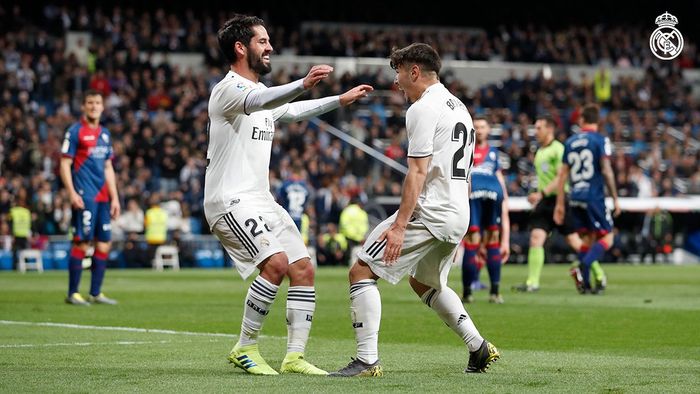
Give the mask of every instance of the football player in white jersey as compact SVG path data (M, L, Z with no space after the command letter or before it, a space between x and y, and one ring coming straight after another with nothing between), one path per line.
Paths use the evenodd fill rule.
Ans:
M379 376L383 374L379 360L377 344L381 313L381 301L376 280L382 278L395 285L408 273L410 285L423 302L436 311L439 316L464 342L470 354L465 372L484 372L492 362L501 357L497 349L480 335L457 294L447 286L447 278L458 244L467 231L469 219L468 180L472 164L475 139L472 120L467 108L439 82L441 61L436 51L427 44L415 43L391 53L391 67L398 73L394 81L412 104L406 112L406 126L408 141L408 172L404 181L399 210L381 223L371 232L350 271L351 316L357 343L357 356L345 367L329 376Z
M224 24L218 33L219 46L230 64L230 70L212 90L208 108L210 121L205 184L204 211L211 229L233 260L241 276L245 279L257 269L261 272L251 284L245 300L240 337L228 357L229 361L251 374L274 375L279 374L265 362L258 350L257 338L285 275L290 278L287 300L288 345L280 371L307 374L327 374L304 359L304 355L315 307L314 269L301 236L289 214L275 202L268 180L271 149L275 131L275 121L301 121L352 103L374 89L368 85L360 85L341 95L289 103L330 74L334 69L327 65L314 65L305 77L287 84L269 88L259 82L260 77L271 71L270 55L273 50L263 20L255 16L237 15Z

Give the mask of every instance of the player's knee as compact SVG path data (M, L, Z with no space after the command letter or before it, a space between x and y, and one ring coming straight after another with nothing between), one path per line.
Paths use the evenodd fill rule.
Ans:
M355 283L361 280L367 279L371 279L375 277L372 272L368 265L360 260L358 260L351 268L348 275L350 283Z
M309 258L303 258L289 265L288 271L288 275L292 282L302 283L306 285L312 285L314 280L314 267Z
M89 242L85 241L73 241L72 246L75 248L77 248L86 253L89 247Z
M498 230L488 230L486 234L486 240L488 244L496 243L500 242L500 231Z
M421 298L423 294L430 289L430 286L428 286L418 281L418 280L411 276L409 279L409 283L414 292Z
M530 238L530 246L533 247L542 247L544 244L546 238L546 234L544 230L540 229L534 229L531 231Z
M101 242L103 241L101 241L96 243L95 248L96 250L101 252L103 253L107 253L110 251L111 245L111 241Z
M266 259L261 268L261 275L267 280L275 284L280 284L285 276L287 275L289 268L288 257L283 253L276 253Z

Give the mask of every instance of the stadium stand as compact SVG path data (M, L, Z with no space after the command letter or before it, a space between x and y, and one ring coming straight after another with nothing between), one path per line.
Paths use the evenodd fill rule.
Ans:
M508 70L510 62L586 66L579 75L553 72L519 73L476 86L465 83L448 68L441 79L468 105L473 114L484 114L494 124L493 143L500 148L510 196L525 196L532 186L534 143L532 123L538 114L551 113L558 120L560 140L574 131L582 102L600 101L604 110L601 130L615 143L613 162L621 197L678 197L700 193L700 112L698 83L683 77L700 62L694 41L688 39L683 56L662 66L643 48L648 42L644 28L582 26L556 30L532 26L499 26L493 31L476 28L417 27L351 23L306 22L294 27L270 27L273 44L281 57L330 56L339 62L360 57L376 57L384 72L368 66L337 73L310 96L333 94L359 83L371 83L378 92L354 111L335 111L316 121L279 126L270 166L273 188L287 176L294 161L304 162L313 194L308 210L311 221L310 241L313 245L324 223L335 222L352 197L360 195L378 220L400 194L401 164L405 164L406 138L403 129L405 106L386 71L386 58L391 47L416 40L434 43L447 61L481 60ZM202 209L207 133L207 102L210 89L223 74L223 60L216 45L215 30L227 16L226 12L170 12L158 7L144 13L128 8L77 8L47 4L38 16L24 12L18 5L0 12L0 222L4 222L15 195L25 189L31 197L34 245L64 238L69 231L70 203L58 179L61 140L66 126L77 119L81 94L90 87L104 92L106 99L103 120L114 136L115 166L123 208L132 200L144 211L150 194L159 192L170 209L169 238L179 246L181 266L230 266L209 233ZM645 213L628 213L619 220L619 255L607 256L612 260L642 254ZM526 254L526 215L515 213L513 233L514 260L521 261ZM674 247L681 246L700 221L674 214ZM292 64L274 69L270 81L277 84L299 78L305 70ZM609 68L636 69L636 73L610 78L609 95L598 84ZM143 242L138 230L115 231L120 250L130 242ZM353 143L327 132L332 126L382 155L374 157ZM126 267L130 264L121 253L113 255L112 264ZM0 226L0 237L8 237L8 226ZM397 162L393 169L383 163Z

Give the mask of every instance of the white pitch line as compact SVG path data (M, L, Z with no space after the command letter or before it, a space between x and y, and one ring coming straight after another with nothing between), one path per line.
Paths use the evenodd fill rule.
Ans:
M17 325L34 326L47 327L68 328L94 330L117 331L164 334L173 335L203 336L212 337L237 338L237 335L221 333L211 333L199 332L181 331L158 329L151 329L131 327L105 326L84 325L64 323L44 322L11 321L5 320L0 320L0 324L9 325Z
M0 348L23 348L46 347L73 346L91 346L110 345L108 346L117 345L131 345L154 344L161 344L172 343L172 341L166 340L161 341L127 341L105 342L87 342L65 343L58 343L36 344L0 344Z

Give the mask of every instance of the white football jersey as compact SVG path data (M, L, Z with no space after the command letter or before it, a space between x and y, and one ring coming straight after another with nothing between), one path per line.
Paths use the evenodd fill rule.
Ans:
M209 225L213 226L219 218L228 213L231 207L238 202L241 197L253 199L268 199L270 203L275 204L274 198L270 192L269 177L269 167L272 143L275 132L275 121L287 111L288 103L272 110L262 110L247 114L244 105L247 96L253 89L267 89L264 84L251 81L230 70L223 79L215 85L211 93L208 107L210 123L208 132L209 138L204 193L204 211Z
M406 125L408 137L408 156L416 158L432 156L424 187L417 201L414 216L424 224L436 238L446 242L459 243L467 231L470 217L467 179L473 162L473 153L475 138L472 119L465 105L453 95L439 82L427 88L419 100L412 104L406 113Z

